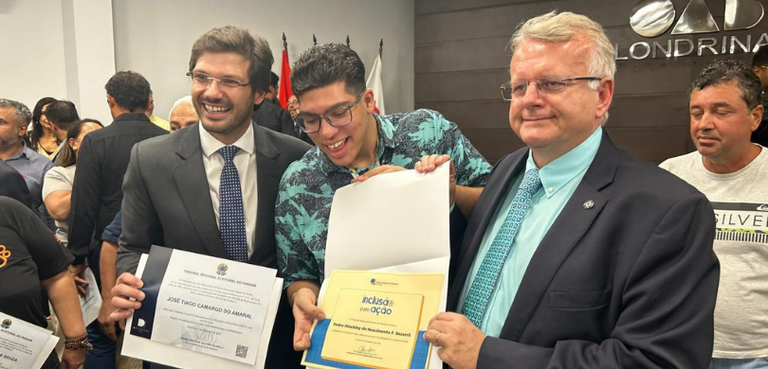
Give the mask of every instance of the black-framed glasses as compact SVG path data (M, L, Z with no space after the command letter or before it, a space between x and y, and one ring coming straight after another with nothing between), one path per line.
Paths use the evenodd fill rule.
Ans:
M236 79L230 78L218 78L210 76L204 73L198 72L191 72L191 71L185 74L191 79L193 83L203 87L208 88L214 80L219 84L219 87L232 88L240 87L244 87L249 85L249 83L243 83Z
M578 81L598 81L603 78L597 77L585 77L563 78L548 77L535 81L519 80L505 83L499 88L504 101L511 101L514 99L519 99L524 97L529 84L534 84L539 92L545 94L555 94L563 92L568 87L570 83Z
M313 133L320 130L321 122L324 119L331 127L339 128L347 125L352 122L353 118L351 108L358 103L366 90L362 90L357 96L355 100L351 105L339 106L327 112L323 115L304 113L299 114L294 120L301 130L307 133Z

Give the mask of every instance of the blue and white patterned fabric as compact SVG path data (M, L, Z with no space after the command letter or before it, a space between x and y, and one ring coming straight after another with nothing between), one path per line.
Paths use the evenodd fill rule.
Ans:
M219 207L220 217L220 233L223 244L229 258L236 261L247 262L248 258L247 253L247 245L244 210L243 209L242 193L238 171L233 161L234 157L240 148L236 146L225 146L218 150L225 163L221 174L219 195L220 199Z
M512 206L505 219L504 223L494 239L488 251L470 288L462 309L462 314L466 316L475 326L480 327L491 295L500 275L501 270L508 257L512 245L527 211L530 206L533 195L543 186L537 169L531 169L526 172L518 191L513 200Z

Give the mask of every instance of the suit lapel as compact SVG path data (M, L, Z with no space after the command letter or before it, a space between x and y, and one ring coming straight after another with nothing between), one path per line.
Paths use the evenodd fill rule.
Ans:
M612 182L618 162L618 150L604 132L598 152L581 182L540 243L527 268L500 335L506 339L516 341L520 339L531 317L535 311L558 270L571 251L593 224L596 218L609 200L599 192Z
M190 128L174 133L176 135L185 135L177 142L176 153L183 161L172 171L181 197L200 240L210 255L218 257L226 258L227 254L223 246L209 194L209 188L201 153L198 126L194 125Z
M253 253L251 257L251 263L272 267L277 267L276 263L274 235L274 210L279 184L283 171L282 166L275 160L280 152L266 133L264 128L254 124L255 147L257 167L257 189L258 197L256 227L256 236Z
M465 234L473 234L470 240L465 239L460 250L459 260L461 261L452 287L449 292L449 297L447 305L449 310L457 309L460 296L486 230L494 216L497 207L501 204L516 176L525 166L528 150L527 149L516 152L501 162L494 170L492 177L499 177L499 184L487 184L475 209L487 209L477 223L470 221ZM476 210L476 214L481 213Z

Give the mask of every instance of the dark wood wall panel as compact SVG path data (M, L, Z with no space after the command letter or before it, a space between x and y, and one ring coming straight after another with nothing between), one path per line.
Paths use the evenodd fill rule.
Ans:
M611 42L618 45L619 57L629 57L629 48L633 43L641 42L666 44L667 40L712 37L718 39L718 53L723 36L736 36L740 41L752 34L752 46L757 42L760 35L768 30L768 17L751 30L745 30L693 35L670 35L670 31L654 39L642 38L629 27L629 15L637 0L415 0L415 107L436 109L456 123L477 148L492 162L524 145L510 130L508 120L508 103L501 100L498 89L501 84L509 79L508 71L511 54L506 44L520 22L555 9L585 14L603 25ZM617 61L616 89L606 129L617 144L645 160L656 163L668 158L694 150L688 132L689 119L687 110L688 90L702 69L716 59L735 59L750 62L752 54L738 51L734 54L713 55L706 49L703 56L665 57L659 52L656 58ZM714 19L722 29L726 0L706 0ZM676 22L689 0L672 0L676 10ZM767 10L768 0L760 0Z

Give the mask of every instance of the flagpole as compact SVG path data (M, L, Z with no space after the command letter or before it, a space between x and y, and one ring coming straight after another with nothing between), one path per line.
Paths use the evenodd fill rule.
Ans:
M349 49L350 47L350 39L348 35L346 37L346 45Z
M379 56L381 56L383 52L383 38L381 38L379 46Z
M313 34L313 41L315 47L317 44L317 39L314 33Z

